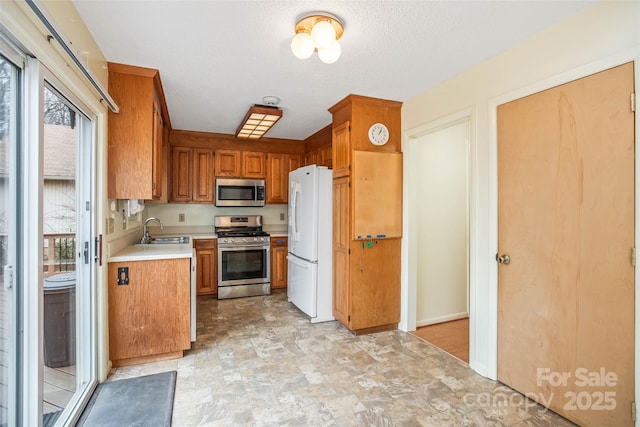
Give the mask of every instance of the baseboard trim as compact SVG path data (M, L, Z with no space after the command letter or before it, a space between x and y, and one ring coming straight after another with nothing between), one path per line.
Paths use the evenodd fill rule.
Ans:
M459 312L461 313L456 313L448 315L435 317L426 319L418 320L416 322L416 327L426 326L434 324L457 320L470 317L468 312Z

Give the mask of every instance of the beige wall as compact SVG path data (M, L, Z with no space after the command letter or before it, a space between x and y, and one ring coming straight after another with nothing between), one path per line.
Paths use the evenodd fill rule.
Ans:
M607 1L600 3L499 55L405 102L402 110L403 136L405 143L417 136L424 127L464 111L470 111L472 124L471 141L471 178L470 197L471 225L470 294L471 332L470 366L478 372L495 379L497 363L496 347L497 339L497 276L494 258L497 248L497 224L495 111L496 105L632 60L640 58L640 1ZM416 294L412 280L412 255L405 243L403 254L403 304L402 325L409 329L415 314L410 312L411 298ZM409 223L405 236L413 232ZM638 80L638 65L636 65L636 83Z

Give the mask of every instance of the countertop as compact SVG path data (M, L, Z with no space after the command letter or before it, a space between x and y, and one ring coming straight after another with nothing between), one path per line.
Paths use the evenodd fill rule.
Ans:
M123 250L108 259L109 262L143 261L164 259L187 258L191 258L193 249L191 242L183 244L160 244L138 245L132 245L127 247Z
M137 261L182 258L192 258L192 241L188 243L182 244L160 244L138 245L131 245L114 255L108 258L108 262ZM149 232L152 237L163 236L187 236L191 239L214 239L218 237L213 230L213 226L166 226L162 231L157 227L149 227ZM288 234L287 225L268 225L263 225L263 230L269 233L271 237L287 237Z

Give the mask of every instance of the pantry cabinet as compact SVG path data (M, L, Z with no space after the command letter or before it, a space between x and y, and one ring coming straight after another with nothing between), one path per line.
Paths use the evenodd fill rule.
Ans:
M271 204L284 204L288 203L288 176L289 172L300 167L302 163L302 156L298 154L270 153L267 156L266 203Z
M210 295L217 294L217 284L218 280L217 265L217 239L194 239L194 247L196 251L196 291L197 295Z
M213 162L214 154L213 150L202 148L197 148L174 146L172 150L171 175L172 175L171 184L170 202L175 203L209 203L213 202L214 192Z
M266 154L262 152L241 151L233 150L215 150L215 177L222 177L262 179L266 178Z
M271 237L271 288L276 289L287 288L287 269L288 237Z
M329 109L333 117L332 143L333 189L333 316L356 334L396 329L400 318L400 264L402 217L402 160L400 134L400 102L350 95ZM381 123L387 128L389 139L383 142L369 136L372 126Z
M159 359L181 357L184 350L190 349L190 258L185 258L146 261L111 262L108 266L109 332L109 356L114 367L131 365Z
M109 92L120 109L119 114L109 111L108 124L108 199L134 199L157 200L163 196L162 175L164 132L164 127L170 127L163 91L158 70L113 63L108 63L109 75Z

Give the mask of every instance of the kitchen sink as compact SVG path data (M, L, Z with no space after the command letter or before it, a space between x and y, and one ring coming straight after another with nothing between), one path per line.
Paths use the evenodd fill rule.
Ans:
M143 245L152 244L185 244L190 242L190 237L186 236L176 236L166 237L152 237L150 241Z

